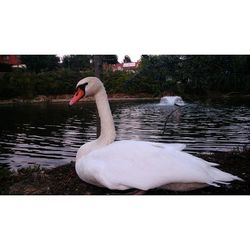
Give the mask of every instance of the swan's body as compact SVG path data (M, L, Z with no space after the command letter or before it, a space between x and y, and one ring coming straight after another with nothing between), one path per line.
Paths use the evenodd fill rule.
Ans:
M219 183L226 184L234 180L242 180L238 177L222 171L214 167L219 164L209 162L191 155L182 151L186 146L183 144L172 144L154 143L142 141L134 141L130 140L114 142L115 138L115 130L113 120L104 86L98 78L93 77L89 77L82 80L78 83L77 87L84 85L83 95L93 95L95 98L101 122L101 136L96 140L85 144L78 150L76 158L76 171L79 177L86 182L94 185L111 189L124 190L134 188L145 190L156 188L165 188L172 185L172 189L176 189L176 183L180 183L189 185L196 182L199 186L204 185L211 185L218 186ZM75 95L70 104L72 104L78 100L79 95Z

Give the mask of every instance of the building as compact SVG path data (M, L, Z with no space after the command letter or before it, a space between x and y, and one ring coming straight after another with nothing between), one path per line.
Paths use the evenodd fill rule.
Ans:
M104 70L110 70L114 72L115 71L130 71L134 72L138 69L140 62L141 61L137 61L137 62L124 63L110 64L104 64L103 67Z
M19 67L17 66L21 65L21 63L20 56L14 55L0 55L0 71L11 71L12 67Z

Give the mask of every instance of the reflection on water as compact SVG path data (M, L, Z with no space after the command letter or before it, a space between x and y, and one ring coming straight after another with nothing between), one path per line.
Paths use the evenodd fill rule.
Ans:
M192 152L201 152L228 151L238 147L244 146L250 142L250 111L247 105L236 106L225 105L219 104L207 105L196 103L188 103L185 107L174 113L167 123L164 135L162 133L164 125L165 119L176 107L161 106L154 102L143 102L128 101L124 102L113 102L111 105L117 131L117 140L129 139L171 143L175 142L187 144L187 151ZM38 164L45 167L50 167L59 165L73 161L78 148L87 141L95 139L96 135L96 112L94 103L84 103L69 109L67 104L48 104L0 106L0 161L1 165L5 164L12 167L20 167Z

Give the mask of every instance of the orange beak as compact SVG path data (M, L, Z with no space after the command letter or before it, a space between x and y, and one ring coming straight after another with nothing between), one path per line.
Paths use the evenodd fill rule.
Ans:
M72 98L71 99L69 103L69 106L71 106L76 103L83 97L85 96L85 91L80 88L78 88L76 92Z

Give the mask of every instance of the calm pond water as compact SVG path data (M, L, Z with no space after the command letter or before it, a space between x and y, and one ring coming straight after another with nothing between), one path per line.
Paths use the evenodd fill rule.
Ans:
M248 104L240 105L212 104L188 103L185 107L174 113L172 117L168 120L165 133L162 135L165 119L175 108L166 106L160 106L157 102L120 101L111 103L111 108L114 116L115 124L117 131L117 140L129 139L171 143L175 142L187 144L187 151L205 153L217 151L229 151L237 147L241 147L250 143L250 110ZM87 141L92 140L96 138L96 112L94 103L86 103L77 105L71 108L66 104L41 104L19 105L10 105L0 106L0 164L15 168L38 164L44 167L52 167L67 163L74 159L78 148Z

